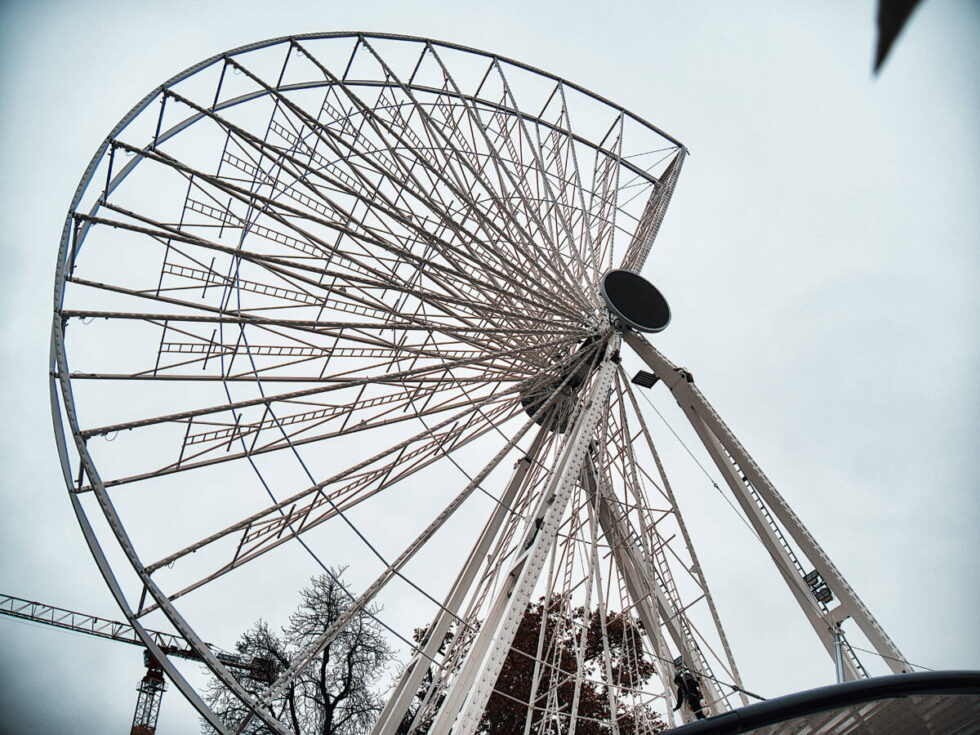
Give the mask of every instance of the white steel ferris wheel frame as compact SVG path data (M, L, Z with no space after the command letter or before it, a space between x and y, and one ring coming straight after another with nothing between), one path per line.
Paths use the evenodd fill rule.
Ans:
M604 614L598 538L602 539L626 601L646 632L663 689L669 692L675 657L702 677L710 712L730 707L677 587L641 489L633 505L619 491L638 470L631 443L648 445L694 578L724 653L716 655L744 704L745 692L692 543L620 362L620 348L627 345L671 391L844 680L867 675L839 628L851 618L895 673L909 669L907 662L817 543L700 392L689 373L670 362L646 338L611 318L598 293L599 278L612 267L640 273L653 245L687 152L680 143L647 122L577 85L511 60L451 44L384 34L337 33L281 38L236 49L191 67L154 90L121 120L94 156L71 202L58 256L51 347L51 403L63 474L87 544L122 611L178 688L219 732L229 731L146 632L141 618L160 609L218 679L276 733L291 732L268 710L269 702L393 579L407 580L406 567L515 449L522 453L492 512L375 725L375 735L389 735L401 724L426 674L435 672L426 710L431 733L475 733L524 614L559 553L581 535L586 573L575 587ZM252 696L215 656L173 602L324 523L344 513L394 483L507 426L520 422L497 453L395 559L381 558L382 572L319 639L260 696ZM234 523L148 564L116 506L117 491L235 460L255 465L276 452L295 457L312 484ZM127 402L143 384L220 385L227 403L93 423L75 407L90 385L116 385ZM69 367L66 335L95 319L117 328L116 344L160 333L149 367L81 370ZM364 430L371 437L410 421L423 429L332 477L316 476L299 448ZM89 444L110 436L178 428L176 462L126 474L97 459ZM111 230L164 249L158 282L133 284L112 257ZM167 569L238 535L233 560L183 587L165 589L156 581ZM157 216L154 201L125 199L146 169L188 184L177 218ZM184 134L208 126L220 131L226 141L215 172L199 166L201 150L178 147ZM138 594L125 590L102 545L112 537L138 578ZM332 42L353 44L345 69L334 69L308 47ZM268 125L258 135L237 114L260 104L272 105ZM279 51L285 55L277 79L255 69ZM453 653L437 665L439 645L457 623ZM290 82L297 58L319 78ZM217 79L209 102L193 85L210 74ZM418 57L409 75L394 59L407 49ZM318 114L303 108L304 95L323 94ZM616 460L601 439L618 430ZM540 643L534 685L546 680ZM366 56L376 76L355 76ZM83 252L95 249L94 274L89 275ZM574 679L576 703L583 681L581 658ZM630 148L630 135L660 148ZM639 422L637 432L626 432L628 410ZM109 535L92 522L96 505ZM486 70L471 81L462 81L469 68ZM605 687L613 669L606 644ZM316 403L332 390L338 403ZM537 705L529 701L526 733ZM422 80L426 64L436 82Z

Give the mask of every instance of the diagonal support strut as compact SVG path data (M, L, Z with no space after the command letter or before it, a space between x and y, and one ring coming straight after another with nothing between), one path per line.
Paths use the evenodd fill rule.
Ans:
M839 624L851 617L894 673L910 671L910 665L808 530L694 384L690 374L674 365L643 337L635 332L627 332L623 337L637 354L668 387L700 438L831 658L836 661ZM806 561L814 568L840 603L834 609L828 609L814 597L796 553L785 540L784 531L790 536ZM850 647L843 662L843 674L846 681L867 676Z

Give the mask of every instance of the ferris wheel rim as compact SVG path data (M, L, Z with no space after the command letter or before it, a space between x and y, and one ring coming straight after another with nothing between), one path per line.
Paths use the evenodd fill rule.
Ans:
M365 31L336 31L286 35L241 45L213 55L182 70L154 88L122 116L90 159L86 172L80 180L69 206L70 211L77 205L89 181L90 174L111 140L135 118L164 89L228 57L294 41L362 37L424 43L492 58L555 81L584 94L620 112L684 150L685 146L678 140L641 116L634 113L625 107L617 105L607 98L563 77L512 58L473 47L424 36ZM67 238L63 233L62 240L63 246ZM60 296L56 290L56 299Z
M291 36L246 45L215 56L187 69L156 88L128 112L114 128L93 157L74 194L62 234L56 273L54 317L52 331L52 356L51 397L57 443L67 485L77 512L84 514L77 502L75 485L70 475L67 437L64 430L63 418L67 418L71 434L75 441L78 454L92 485L104 493L106 487L85 445L83 433L76 419L72 383L64 337L63 307L65 302L66 268L74 264L73 255L69 253L70 231L73 218L98 164L102 159L115 137L146 109L148 105L169 87L212 65L235 55L294 41L342 38L362 38L410 41L458 50L505 62L573 88L637 121L681 148L681 144L655 127L602 97L563 79L525 64L456 44L451 44L418 37L380 34L338 32L334 33ZM116 599L137 630L141 629L137 618L120 595ZM102 572L116 595L116 581L111 569L106 566ZM162 606L179 630L179 623L171 614L179 616L172 607ZM187 640L196 648L207 648L195 635ZM163 593L149 588L153 598L166 597ZM135 548L124 545L124 550L135 558ZM97 552L89 540L93 555ZM224 668L216 659L217 667Z

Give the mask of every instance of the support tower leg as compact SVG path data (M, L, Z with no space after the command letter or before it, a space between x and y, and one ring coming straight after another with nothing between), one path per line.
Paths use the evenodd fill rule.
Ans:
M909 664L804 525L695 385L690 374L674 365L639 334L628 331L623 337L637 354L668 387L700 438L831 658L837 665L837 655L841 647L839 624L851 617L894 673L909 671ZM845 644L842 665L844 680L853 680L867 675L851 648ZM833 609L817 597L811 579L820 579L840 603ZM787 534L796 545L796 550L788 543ZM815 571L806 573L804 562Z

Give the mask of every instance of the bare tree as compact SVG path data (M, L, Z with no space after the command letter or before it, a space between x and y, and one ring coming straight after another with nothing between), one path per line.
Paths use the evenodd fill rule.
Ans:
M366 611L351 620L321 654L315 658L270 706L271 712L281 721L289 724L297 735L358 735L368 730L380 712L382 704L374 689L392 655L380 626ZM338 582L342 570L312 578L310 586L302 591L302 601L280 633L273 631L264 620L259 620L241 636L235 648L242 657L253 662L252 678L239 678L244 688L256 696L303 651L349 608L351 600ZM216 679L211 680L206 695L208 704L231 729L237 729L248 714L247 708ZM270 730L254 717L242 732L248 735L266 735ZM214 733L213 729L204 723L202 733Z

